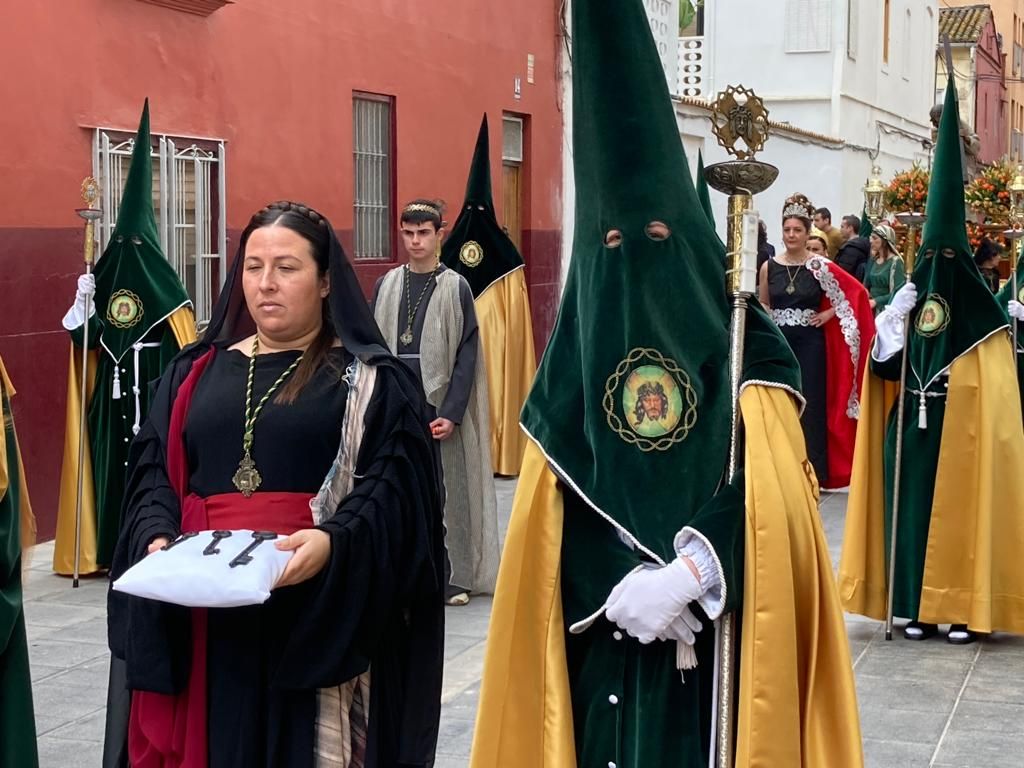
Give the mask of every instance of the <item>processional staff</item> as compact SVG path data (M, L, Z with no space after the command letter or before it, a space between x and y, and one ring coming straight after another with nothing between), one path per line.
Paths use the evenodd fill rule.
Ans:
M729 86L718 98L713 107L712 127L719 142L734 159L705 168L705 178L710 186L728 195L727 262L728 291L732 301L730 340L731 427L728 478L731 483L740 471L742 463L742 429L739 400L743 369L746 323L748 303L756 290L757 265L758 215L752 208L754 195L765 190L777 179L778 168L753 159L768 137L768 110L754 92L741 86ZM734 761L736 654L736 616L731 612L720 619L718 638L718 709L716 713L714 756L716 768L732 768ZM736 146L741 139L746 146L745 150Z
M88 364L89 348L89 328L93 299L92 295L85 295L85 320L83 326L82 358L80 397L79 444L77 490L75 521L75 547L72 588L79 588L81 549L81 535L84 485L87 402ZM93 206L101 193L97 180L90 176L82 182L82 197L88 207L76 209L76 213L85 221L85 230L83 250L86 275L90 274L95 256L95 222L102 217L102 210Z
M895 569L903 452L903 433L905 421L905 401L911 312L904 317L903 337L904 342L901 354L900 382L897 415L893 489L886 611L885 640L892 640L893 616L893 604ZM904 261L907 282L911 281L917 247L917 233L926 218L922 212L904 212L896 215L897 220L907 227Z

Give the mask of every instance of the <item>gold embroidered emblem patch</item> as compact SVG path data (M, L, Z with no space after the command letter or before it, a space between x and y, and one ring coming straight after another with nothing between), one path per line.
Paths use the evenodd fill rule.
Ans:
M697 397L689 376L675 361L650 348L634 348L606 381L603 405L609 426L621 439L645 452L664 451L685 440L697 419Z
M460 261L467 266L471 268L477 267L483 260L484 255L482 246L478 242L470 240L461 247L459 255Z
M939 294L933 294L928 297L919 313L915 324L916 332L923 337L933 337L942 333L948 326L951 320L949 304Z
M141 321L144 311L141 300L135 293L122 289L112 294L108 307L107 320L117 328L126 329L132 327Z

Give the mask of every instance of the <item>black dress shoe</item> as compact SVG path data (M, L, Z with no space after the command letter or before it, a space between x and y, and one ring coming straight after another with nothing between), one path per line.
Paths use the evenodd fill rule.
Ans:
M919 641L928 639L934 636L938 633L938 626L935 624L929 624L914 621L907 624L904 630L904 637L909 640Z
M977 640L977 634L967 629L967 624L952 624L947 635L947 640L950 644L959 645L965 645L973 643Z

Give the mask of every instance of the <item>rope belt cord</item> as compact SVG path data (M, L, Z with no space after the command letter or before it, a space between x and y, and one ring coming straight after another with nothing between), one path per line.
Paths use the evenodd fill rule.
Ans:
M923 430L927 428L927 407L926 409L927 398L944 398L949 394L945 391L939 392L934 392L923 390L917 390L909 388L906 390L919 398L918 419L918 428Z
M142 350L148 348L157 348L161 346L161 342L154 342L146 343L138 342L132 346L134 362L133 391L134 397L135 415L132 429L133 435L137 435L141 427L141 405L140 401L141 387L139 382L140 366L140 355ZM115 363L115 392L114 399L118 399L120 395L120 388L118 374L118 368Z

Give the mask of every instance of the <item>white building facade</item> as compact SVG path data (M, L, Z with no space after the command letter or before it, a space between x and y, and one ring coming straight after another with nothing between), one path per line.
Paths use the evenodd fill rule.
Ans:
M862 212L862 189L875 157L885 179L916 162L927 165L932 138L928 113L933 104L939 0L704 0L696 20L678 41L675 92L681 96L677 107L684 144L694 163L697 149L703 149L706 164L728 159L712 135L704 100L710 101L729 84L750 87L765 101L774 124L772 135L759 158L780 168L778 181L757 199L756 205L777 243L782 202L791 192L805 192L814 204L830 208L837 227L843 214ZM725 200L720 194L713 197L720 228L724 222ZM648 0L649 14L655 4L670 5L688 0Z
M845 213L862 213L864 185L875 162L880 166L884 180L916 163L929 164L932 132L928 115L933 104L939 0L703 0L692 24L679 36L679 0L643 0L675 103L682 139L693 171L701 150L706 165L730 159L712 134L709 105L729 84L753 89L767 104L773 133L757 158L780 168L778 181L754 201L767 226L770 240L779 246L783 200L793 192L804 192L816 206L830 208L836 227ZM574 202L571 131L571 73L568 54L564 58L563 104L565 117L563 254L563 272L571 252ZM725 233L725 196L711 192L719 233ZM567 30L572 2L565 9Z
M700 100L711 100L728 85L745 85L764 99L774 125L773 134L759 158L780 167L779 179L755 202L776 242L783 199L797 190L832 211L835 227L845 213L860 213L863 202L862 189L875 157L885 179L916 162L928 164L931 136L928 113L934 102L934 54L937 37L939 0L705 0L696 27L678 41L677 93L682 97L677 108L684 142L690 155L703 148L706 164L728 159L716 143ZM724 199L715 195L715 212L721 224L725 214ZM700 50L699 61L693 62L693 50Z

